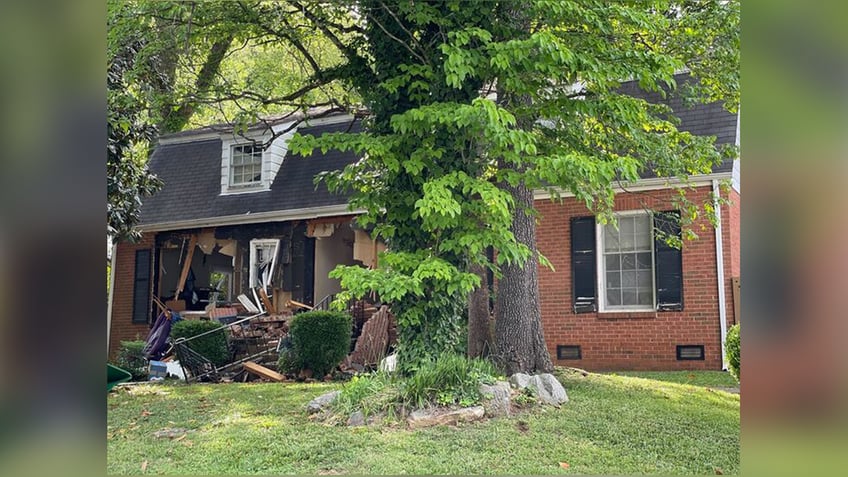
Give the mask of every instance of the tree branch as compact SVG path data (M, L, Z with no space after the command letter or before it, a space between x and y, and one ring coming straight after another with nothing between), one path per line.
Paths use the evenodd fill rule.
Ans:
M332 25L332 23L320 18L297 1L291 1L292 4L300 9L302 14L314 24L317 28L321 30L324 34L348 60L352 64L364 64L364 59L349 45L344 44L330 29L327 25ZM370 70L366 70L362 73L370 72Z
M388 12L396 22L399 27L408 35L410 39L416 46L421 52L425 51L421 46L418 40L404 25L393 11L381 0L380 0L380 4L382 8ZM428 60L427 62L423 57L417 57L425 63L430 64ZM401 42L405 46L412 51L405 42Z
M403 41L396 36L389 32L371 13L367 14L367 18L380 28L388 37L402 45L415 57L423 63L426 64L430 64L427 60L410 47L407 43Z
M199 73L195 82L195 90L201 95L210 89L211 86L229 47L234 39L233 34L223 39L216 41L211 48L204 64ZM184 101L175 112L167 116L164 122L167 131L178 131L182 129L191 117L195 110L196 101Z

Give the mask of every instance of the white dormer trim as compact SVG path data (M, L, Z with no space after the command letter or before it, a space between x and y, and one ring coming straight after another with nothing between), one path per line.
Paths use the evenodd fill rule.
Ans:
M261 180L254 185L231 185L232 150L237 146L253 144L261 145L269 141L273 134L286 129L291 126L292 122L277 124L270 129L255 131L249 131L243 135L239 135L232 133L221 135L222 148L221 161L221 195L227 195L262 192L268 191L273 183L287 152L287 143L297 129L294 129L278 137L262 152L261 173Z

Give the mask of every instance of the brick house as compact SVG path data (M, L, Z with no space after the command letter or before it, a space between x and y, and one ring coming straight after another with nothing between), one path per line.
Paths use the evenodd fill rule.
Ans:
M186 313L203 314L211 295L231 301L259 285L273 291L275 301L293 300L311 305L340 290L337 282L326 275L337 263L370 265L381 246L354 225L345 198L312 183L319 171L337 169L359 158L333 150L304 159L288 156L284 144L290 135L283 135L263 152L246 139L263 140L271 131L257 127L241 137L212 127L162 137L150 159L150 168L166 183L162 190L144 202L141 219L142 238L138 243L118 243L112 256L115 275L109 315L109 352L114 353L120 341L145 337L156 312L150 297L172 298L182 281ZM711 174L692 178L695 188L686 195L693 201L709 200L722 181L731 181L730 205L721 205L717 228L704 217L693 225L700 238L684 242L682 249L673 249L653 237L654 226L673 233L678 231L671 206L674 192L663 179L649 176L617 193L615 203L620 229L600 225L584 206L566 195L556 203L539 190L535 202L540 215L537 231L538 247L555 269L540 268L539 282L544 335L554 363L596 370L722 369L722 344L727 328L738 320L738 292L733 286L740 274L740 187L738 161L727 161L715 167ZM678 98L666 100L681 120L679 129L716 137L716 144L738 144L738 117L715 104L686 108ZM335 116L312 122L299 131L314 134L349 129L351 117ZM180 265L190 259L189 276ZM270 126L278 130L288 126L287 122ZM633 94L645 95L627 83ZM198 253L187 253L193 242ZM648 101L661 100L648 94ZM668 212L654 215L647 210Z

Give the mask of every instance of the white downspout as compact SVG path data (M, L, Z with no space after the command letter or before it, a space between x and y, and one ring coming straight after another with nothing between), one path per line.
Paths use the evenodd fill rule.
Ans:
M716 220L715 234L716 248L716 260L718 292L720 331L722 365L722 369L727 370L727 360L725 346L727 333L726 306L724 269L721 218L721 210L719 201L720 195L720 191L717 180L712 180L713 200L713 204L714 210L717 215Z
M109 291L108 293L107 304L107 359L110 347L111 327L112 310L114 289L115 287L116 264L117 244L113 242L111 250L111 257Z

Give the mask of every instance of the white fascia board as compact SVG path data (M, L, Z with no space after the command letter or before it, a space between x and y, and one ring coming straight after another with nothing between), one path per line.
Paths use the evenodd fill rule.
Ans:
M161 137L157 138L156 142L161 145L195 142L214 139L220 139L229 136L242 137L233 133L233 128L222 127L216 130L200 131L194 133L190 133L173 137ZM353 116L348 114L339 114L320 118L303 120L301 124L304 126L313 126L334 124L348 122L353 120ZM250 137L256 137L268 134L268 125L261 124L250 128L244 135ZM295 121L288 121L281 123L272 125L271 128L274 132L278 132L290 126Z
M704 175L692 176L688 182L684 182L676 178L650 178L644 179L631 183L626 183L623 187L618 185L614 186L615 193L631 192L666 189L681 185L702 186L711 185L713 180L723 180L731 178L731 172L723 172ZM550 195L546 189L538 189L534 191L534 200L550 199ZM572 192L564 190L560 188L554 188L559 192L561 196L565 198L575 196Z
M304 127L310 127L322 125L328 125L349 122L353 121L354 117L348 114L344 114L342 115L335 115L324 117L312 119L306 119L301 122Z
M266 222L278 222L319 218L341 215L361 214L365 210L350 210L347 204L305 208L280 211L254 213L190 220L143 225L138 227L142 232L158 232L185 229L247 224Z
M185 143L205 141L206 140L219 139L224 133L217 131L209 131L205 132L199 132L195 134L189 134L181 136L171 137L161 137L156 140L157 145L164 145Z

